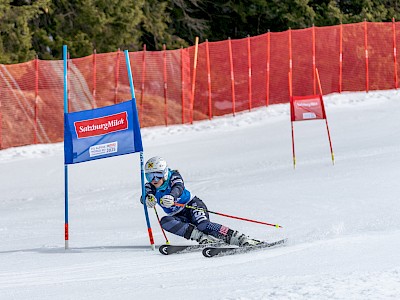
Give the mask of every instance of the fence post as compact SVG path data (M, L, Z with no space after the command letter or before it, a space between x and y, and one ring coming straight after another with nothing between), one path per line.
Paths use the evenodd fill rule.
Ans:
M269 29L268 28L267 37L267 52L266 50L267 56L267 63L266 82L266 106L270 105L269 104L269 96L270 78L270 37L271 33Z
M248 57L248 88L249 106L249 111L251 111L252 107L252 70L251 51L251 41L250 36L249 34L247 39Z
M367 22L365 18L364 23L364 28L365 46L365 55L366 73L366 92L369 92L369 73L368 56L368 37L367 26Z
M119 84L119 77L120 59L120 48L118 48L116 61L115 78L114 98L114 104L117 104L117 100Z
M69 84L71 79L70 80L71 75L70 68L70 54L71 53L67 52L67 58L66 62L67 66L67 74L68 72L67 81L67 85L70 86L72 86ZM68 112L71 112L72 110L72 106L70 102L70 89L67 89L67 102Z
M166 51L166 46L167 45L163 44L163 72L164 90L164 110L165 126L168 126L168 114L167 97L167 70Z
M39 66L38 57L36 54L35 61L35 107L34 112L35 110L34 117L34 144L37 144L38 142L38 137L37 139L38 131L38 95L39 71Z
M210 64L209 45L208 40L207 38L205 43L206 45L206 55L207 71L207 75L208 93L208 104L209 116L209 120L211 120L213 115L212 110L212 103L211 84L211 73Z
M184 74L184 65L183 52L183 48L182 46L180 50L181 58L181 94L182 112L182 124L184 124L184 116L185 108L184 93L185 89Z
M316 93L316 49L315 32L315 26L313 23L312 30L312 56L313 74L313 90L314 96Z
M96 106L96 79L97 75L96 70L97 72L96 59L96 49L94 49L93 54L93 89L92 93L93 97L92 109L94 109Z
M293 90L293 79L292 58L292 39L291 28L289 28L289 42L288 40L289 48L289 70L291 78L291 86Z
M190 107L190 123L193 124L194 112L194 101L195 87L196 79L197 65L198 51L198 47L199 37L196 37L195 40L195 45L194 64L192 82L191 96Z
M343 69L342 71L343 65L342 67L343 61L343 25L341 22L340 27L340 32L339 49L339 93L343 92L342 91L342 75Z
M230 69L231 81L232 99L232 111L234 117L235 115L235 82L234 75L233 62L232 47L231 43L231 39L229 36L228 41L229 54L230 64Z
M3 149L2 140L2 99L0 96L0 150Z
M145 88L145 80L146 66L145 62L146 56L146 44L144 44L143 47L142 65L142 69L141 86L141 90L140 109L140 116L139 118L142 125L143 127L143 103Z
M399 88L398 87L398 83L397 68L397 50L396 33L395 24L395 20L396 19L392 18L392 22L393 40L393 48L394 66L394 73L395 89Z

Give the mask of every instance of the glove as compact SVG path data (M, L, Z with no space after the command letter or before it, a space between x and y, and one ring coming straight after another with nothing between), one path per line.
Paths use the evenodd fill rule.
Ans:
M163 207L168 208L169 208L174 205L174 200L175 200L173 196L171 195L166 195L164 196L160 199L160 203Z
M149 208L154 208L157 202L157 201L154 195L152 194L148 194L146 197L146 206Z

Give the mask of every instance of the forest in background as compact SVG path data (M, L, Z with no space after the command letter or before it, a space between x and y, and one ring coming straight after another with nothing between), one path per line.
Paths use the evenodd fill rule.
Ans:
M286 0L174 0L4 0L0 0L0 64L9 64L25 62L36 58L49 60L62 58L62 45L67 44L72 58L76 58L91 55L95 49L97 53L113 52L119 49L133 51L142 50L145 44L147 50L161 50L165 43L168 50L193 45L196 35L203 41L218 41L230 38L235 39L259 35L269 31L278 32L293 29L307 28L313 26L327 26L365 21L376 22L388 22L400 19L399 1L361 0Z

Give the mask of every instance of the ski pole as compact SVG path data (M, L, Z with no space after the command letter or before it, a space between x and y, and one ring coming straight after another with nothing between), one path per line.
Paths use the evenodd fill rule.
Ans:
M205 212L211 213L222 216L240 220L256 223L264 225L271 226L278 228L283 228L283 227L277 224L272 224L260 221L253 220L241 217L234 216L212 211L197 207L182 204L175 202L175 204L174 205L191 209L204 211Z
M166 244L168 244L169 246L170 243L163 228L162 227L158 213L156 209L156 207L154 207L154 210L159 224L162 232L165 238L166 242Z

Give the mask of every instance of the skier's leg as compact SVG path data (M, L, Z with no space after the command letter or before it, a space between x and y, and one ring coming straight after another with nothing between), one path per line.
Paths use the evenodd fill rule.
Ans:
M207 234L213 236L222 241L228 244L239 246L243 246L256 245L260 243L260 241L250 238L244 234L233 230L223 225L216 223L208 221L204 221L197 225L198 229Z
M213 237L218 240L228 243L229 237L231 236L227 235L234 232L228 228L220 224L209 221L209 213L207 212L207 208L203 201L197 197L194 197L189 204L190 206L199 208L198 210L192 209L186 211L186 216L200 233ZM195 235L197 230L194 230Z
M188 220L183 216L177 216L179 215L175 216L165 216L161 218L160 223L162 228L167 231L180 236L184 237L184 236L190 225Z
M210 221L206 206L201 199L196 197L190 202L190 206L196 207L200 210L186 209L174 216L164 216L160 221L162 228L167 231L191 240L195 240L200 243L214 243L218 241L222 241L228 244L240 246L257 244L259 241L248 238L247 236L231 229L223 225L216 223Z
M252 239L245 235L231 229L223 225L216 223L210 221L206 206L202 200L196 197L194 197L190 204L192 206L201 208L198 210L192 210L189 219L191 219L191 223L195 225L199 231L223 241L228 244L240 246L253 245L260 243L260 241Z
M160 221L162 228L167 231L172 233L183 237L187 239L194 240L201 244L210 243L214 243L218 241L218 240L204 233L197 229L195 225L189 223L185 217L181 216L164 216Z

